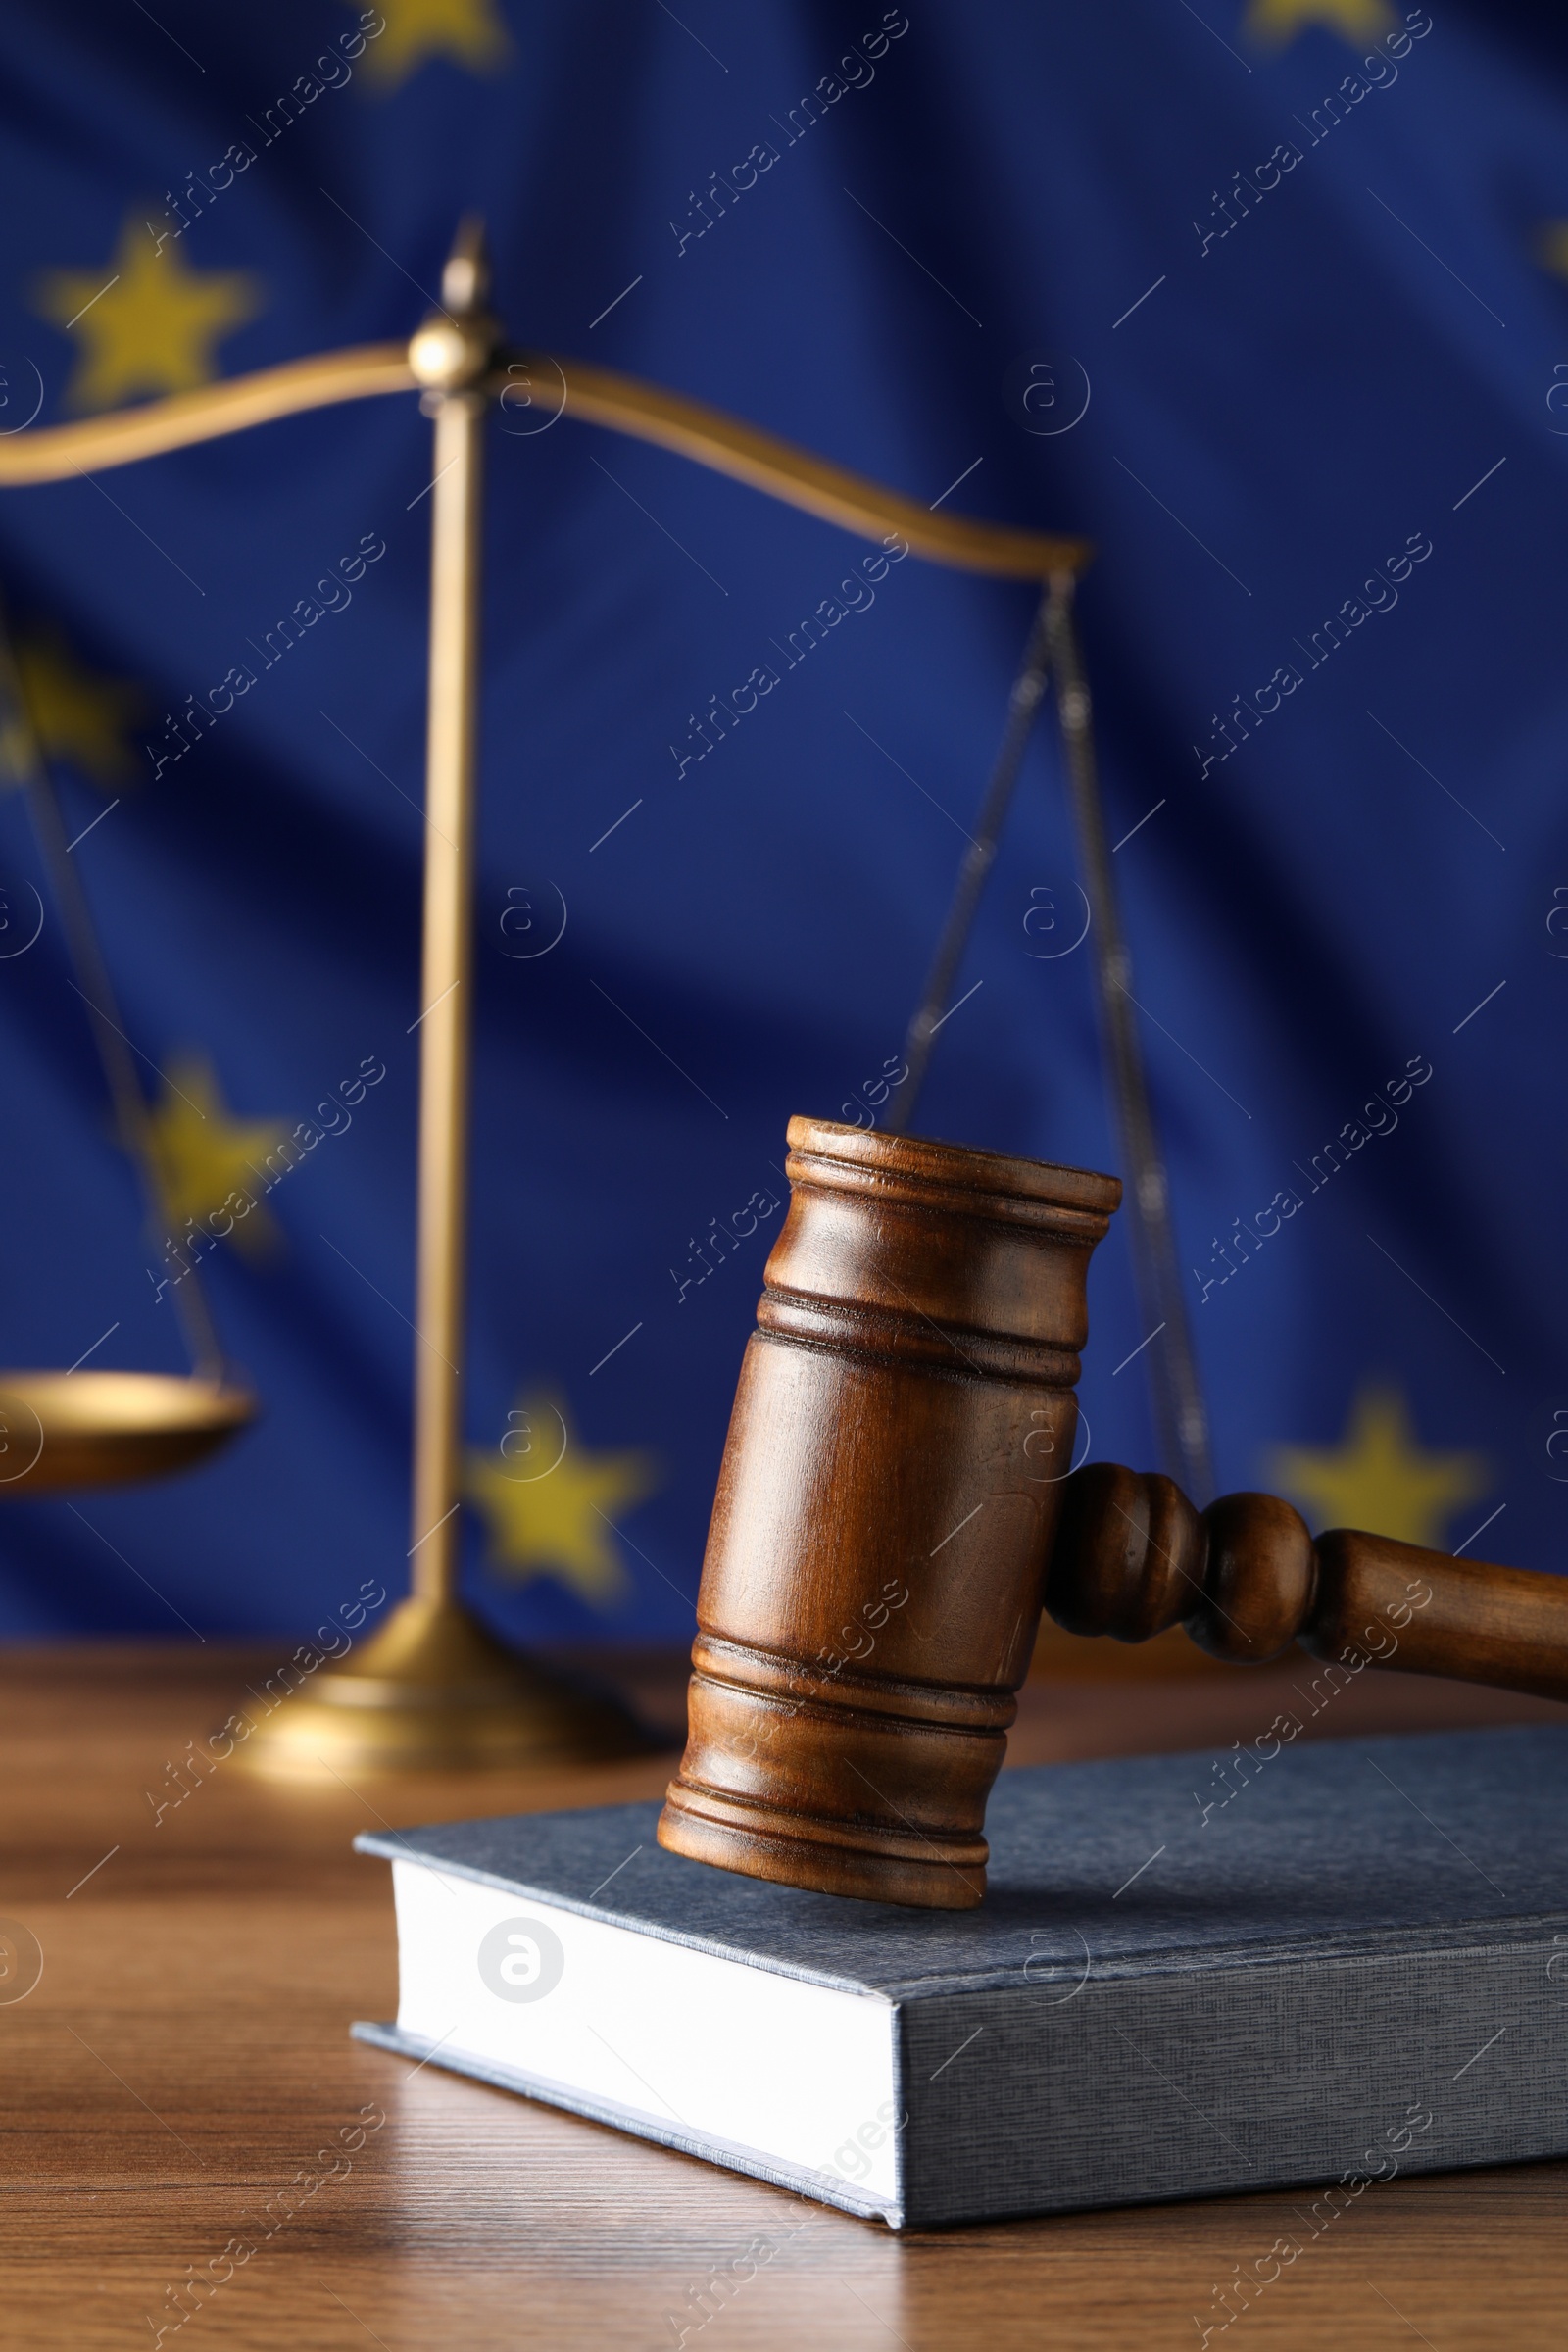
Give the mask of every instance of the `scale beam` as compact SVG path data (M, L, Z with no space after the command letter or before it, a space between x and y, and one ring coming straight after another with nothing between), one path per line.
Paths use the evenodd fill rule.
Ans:
M1084 570L1092 555L1089 543L1069 536L1032 532L938 511L696 399L589 363L535 352L498 357L479 389L506 409L508 398L538 378L552 400L560 387L561 415L656 444L856 534L875 540L896 532L922 559L995 577L1038 579ZM47 483L160 455L327 405L421 389L406 344L380 342L293 362L114 414L0 438L0 488Z
M292 362L124 410L50 427L30 429L0 439L0 488L44 484L157 456L297 414L355 399L418 389L406 342L359 346Z
M691 397L593 365L540 354L517 354L493 383L505 410L507 388L516 389L519 370L539 376L547 394L557 375L564 385L564 415L657 444L860 536L878 539L895 532L906 538L912 553L933 562L998 577L1043 579L1054 572L1083 570L1091 560L1091 546L1081 539L1026 531L939 512Z

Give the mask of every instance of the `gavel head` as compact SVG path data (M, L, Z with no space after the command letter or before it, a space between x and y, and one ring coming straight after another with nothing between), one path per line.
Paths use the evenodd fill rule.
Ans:
M658 1827L663 1846L738 1872L819 1890L927 1907L969 1908L984 1894L984 1813L1034 1642L1050 1547L1073 1448L1087 1262L1122 1192L1109 1176L798 1117L789 1123L791 1208L772 1252L733 1411L702 1577L685 1755Z

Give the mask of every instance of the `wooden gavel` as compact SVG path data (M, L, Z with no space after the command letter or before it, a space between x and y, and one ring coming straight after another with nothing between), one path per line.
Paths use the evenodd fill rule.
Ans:
M1298 1642L1317 1655L1568 1698L1568 1579L1469 1561L1368 1534L1338 1530L1314 1540L1292 1506L1266 1494L1235 1494L1200 1514L1170 1480L1099 1463L1070 1473L1088 1260L1121 1196L1113 1177L797 1117L789 1123L791 1208L768 1261L725 1448L699 1597L686 1752L658 1826L660 1842L696 1860L810 1889L926 1907L971 1908L985 1891L984 1806L1004 1755L1043 1606L1068 1631L1139 1642L1178 1624L1218 1658L1261 1664Z

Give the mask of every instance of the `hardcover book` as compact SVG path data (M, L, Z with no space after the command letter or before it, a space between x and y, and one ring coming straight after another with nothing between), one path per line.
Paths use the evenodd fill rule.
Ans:
M1291 1745L1285 1725L1244 1749L1004 1772L989 1807L990 1889L978 1910L902 1910L755 1882L669 1854L655 1843L656 1803L466 1822L356 1838L392 1864L401 1949L398 2021L355 2026L362 2039L467 2074L901 2229L1300 2183L1329 2185L1310 2207L1318 2228L1395 2174L1568 2153L1568 1729L1536 1728Z

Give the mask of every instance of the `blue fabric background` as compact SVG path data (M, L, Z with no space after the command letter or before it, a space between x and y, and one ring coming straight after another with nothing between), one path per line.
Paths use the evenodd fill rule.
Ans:
M1099 551L1082 598L1112 841L1162 803L1116 858L1222 1487L1267 1483L1276 1446L1336 1446L1368 1381L1399 1390L1421 1446L1485 1457L1449 1541L1501 1504L1484 1553L1556 1566L1566 1494L1546 1447L1563 1373L1562 1087L1568 711L1562 658L1568 293L1549 240L1568 204L1568 54L1543 11L1435 4L1396 70L1312 138L1313 114L1400 17L1378 6L908 4L907 28L790 144L789 114L883 18L876 5L498 1L489 57L429 50L390 88L365 58L191 221L177 266L251 273L256 310L214 346L220 375L414 328L464 209L484 213L513 339L598 360L700 396L922 499L994 519L1086 533ZM775 1215L681 1296L709 1223L782 1186L785 1118L839 1110L898 1049L997 741L1030 592L906 561L709 758L677 774L690 715L742 681L865 554L859 542L663 454L547 413L544 391L490 435L469 1435L492 1450L520 1399L555 1396L582 1454L651 1453L648 1498L621 1513L619 1596L559 1572L510 1578L471 1550L472 1591L496 1621L534 1639L684 1635L734 1380ZM387 553L183 760L110 789L58 762L72 834L121 795L76 853L134 1037L151 1061L205 1056L235 1117L299 1120L368 1056L388 1075L270 1199L280 1247L207 1260L224 1340L266 1396L265 1422L196 1476L0 1515L0 1631L296 1629L374 1577L406 1576L428 428L407 398L333 410L85 481L0 494L0 576L20 632L56 630L83 669L140 685L149 743L368 533ZM0 342L11 418L64 419L81 338L40 315L43 273L109 274L117 249L356 22L335 0L245 13L17 3L0 28ZM31 951L0 964L0 1350L12 1363L68 1363L116 1323L92 1363L179 1367L177 1339L52 919ZM1085 949L1046 959L1040 906L1073 922L1075 858L1055 752L1043 732L1021 788L919 1120L924 1133L1114 1168ZM1096 1455L1152 1461L1126 1240L1115 1230L1095 1262L1083 1397ZM1432 1077L1317 1193L1296 1172L1415 1055ZM1433 552L1316 669L1298 649L1414 534ZM1205 774L1219 717L1293 662L1303 683ZM1016 387L1040 358L1090 404L1072 429L1040 433ZM1303 1206L1222 1286L1215 1245L1290 1186ZM768 140L778 158L699 238L696 194ZM1301 158L1224 236L1220 193L1286 143ZM0 858L14 889L40 877L16 799L0 805ZM559 945L520 959L517 906L548 936L565 906ZM438 4L383 0L390 43Z

